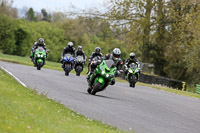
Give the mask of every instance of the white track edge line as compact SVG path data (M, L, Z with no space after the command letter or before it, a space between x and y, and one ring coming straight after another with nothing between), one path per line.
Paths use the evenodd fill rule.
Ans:
M10 72L2 66L1 67L2 69L11 76L22 85L22 86L27 87L27 85L21 81L15 76Z

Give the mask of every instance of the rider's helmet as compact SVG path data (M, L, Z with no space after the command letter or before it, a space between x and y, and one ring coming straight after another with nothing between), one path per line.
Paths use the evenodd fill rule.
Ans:
M82 46L78 46L78 51L81 52L82 50Z
M132 52L130 54L130 59L132 62L135 58L135 54L136 53Z
M68 45L69 48L72 48L73 47L73 43L71 42L69 42Z
M44 39L43 38L39 38L38 40L38 44L41 45L45 44L44 43Z
M101 50L101 48L100 47L96 47L95 49L95 53L98 54L100 54Z
M112 57L114 61L119 61L121 53L121 50L119 48L116 48L113 50Z

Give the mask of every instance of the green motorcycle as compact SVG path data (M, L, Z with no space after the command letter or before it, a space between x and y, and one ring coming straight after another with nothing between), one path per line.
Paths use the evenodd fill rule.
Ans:
M38 47L35 52L34 57L33 63L34 63L37 68L37 70L41 70L41 67L43 67L45 63L45 61L48 56L48 55L44 49L43 47Z
M126 80L130 83L130 87L133 87L134 88L136 83L139 79L140 71L139 65L134 63L133 63L129 65L129 68L126 76Z
M115 64L113 60L103 60L103 62L99 65L97 67L94 71L92 75L90 77L88 81L89 82L89 86L88 93L93 94L91 95L95 95L97 92L105 90L105 89L110 83L114 78L116 73L116 71L117 69Z

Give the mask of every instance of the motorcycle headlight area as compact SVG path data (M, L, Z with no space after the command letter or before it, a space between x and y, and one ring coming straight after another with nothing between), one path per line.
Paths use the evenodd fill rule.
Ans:
M129 73L133 73L133 71L129 70Z
M102 75L106 74L105 73L102 69Z

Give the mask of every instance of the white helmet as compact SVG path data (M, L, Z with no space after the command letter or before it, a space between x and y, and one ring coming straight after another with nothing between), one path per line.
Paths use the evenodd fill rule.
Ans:
M112 57L114 61L118 61L120 59L121 51L119 48L116 48L113 50Z
M68 45L68 47L73 47L73 43L71 42L69 42Z

